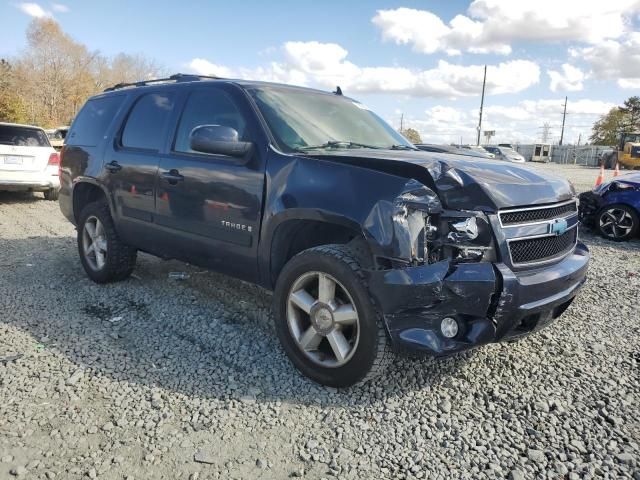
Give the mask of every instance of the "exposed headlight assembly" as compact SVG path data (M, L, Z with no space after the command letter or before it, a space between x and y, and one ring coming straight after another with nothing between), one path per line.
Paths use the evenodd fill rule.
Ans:
M443 210L438 196L430 189L417 182L412 187L396 198L395 205L395 211L393 219L396 236L399 242L401 251L408 249L403 256L415 264L427 262L428 256L428 243L430 236L438 229L431 222L431 216L440 214Z
M416 182L415 187L409 189L395 199L393 220L395 237L403 259L407 259L412 264L434 263L446 259L465 262L484 261L495 261L495 251L492 233L488 220L483 212L444 210L438 197L432 190Z
M441 224L442 228L447 230L446 236L442 243L442 247L449 257L455 259L465 261L481 261L479 260L492 261L495 259L495 252L493 238L488 220L482 212L446 212L443 216L443 220Z

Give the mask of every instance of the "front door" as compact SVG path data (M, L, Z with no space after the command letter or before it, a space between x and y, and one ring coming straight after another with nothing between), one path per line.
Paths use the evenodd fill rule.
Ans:
M106 148L104 165L105 173L105 182L112 197L116 212L116 222L121 236L129 243L152 251L156 250L152 224L155 211L155 197L156 179L161 152L164 146L170 119L173 112L175 92L166 88L161 91L145 93L136 98L125 119L122 127L116 135L115 141Z
M243 278L252 279L257 273L257 243L260 226L264 180L264 166L259 149L255 148L245 163L234 157L199 153L190 149L189 138L193 128L202 125L222 125L236 129L240 140L255 142L257 126L255 118L241 92L232 86L202 85L189 91L176 127L171 150L160 162L157 180L155 221L161 231L166 255L183 259Z

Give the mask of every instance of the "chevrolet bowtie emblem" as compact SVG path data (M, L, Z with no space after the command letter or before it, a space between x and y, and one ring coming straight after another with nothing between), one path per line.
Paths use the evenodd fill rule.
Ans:
M564 219L556 219L551 222L550 223L550 228L549 232L554 234L558 236L561 235L567 231L568 225L566 220Z

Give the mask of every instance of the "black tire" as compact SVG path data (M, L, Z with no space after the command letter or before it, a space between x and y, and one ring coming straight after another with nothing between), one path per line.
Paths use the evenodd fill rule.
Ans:
M604 238L615 241L626 241L637 236L640 228L640 222L638 214L632 207L622 204L613 204L604 206L600 209L595 217L594 225L599 234ZM616 211L626 213L626 217L623 224L625 228L611 228L603 225L607 220L607 213L612 214ZM620 234L623 230L627 230L624 234ZM611 216L608 219L611 220Z
M285 266L278 278L274 295L274 315L278 337L286 353L296 368L307 377L320 384L332 387L347 387L369 380L382 374L392 358L392 354L381 315L368 290L363 272L355 254L345 245L326 245L305 250L290 260ZM359 338L351 357L343 366L325 367L313 362L299 347L290 330L287 318L287 305L290 291L295 281L308 272L320 272L328 274L338 281L352 299L358 315Z
M59 189L55 188L51 188L43 192L43 193L45 200L53 201L57 201L59 197Z
M79 256L84 269L90 279L97 283L104 283L120 281L129 277L135 267L137 255L137 250L121 241L115 229L109 208L105 201L97 201L86 205L81 211L78 224L77 239ZM103 226L107 247L104 264L100 269L91 266L85 254L83 246L83 234L88 218L97 218Z

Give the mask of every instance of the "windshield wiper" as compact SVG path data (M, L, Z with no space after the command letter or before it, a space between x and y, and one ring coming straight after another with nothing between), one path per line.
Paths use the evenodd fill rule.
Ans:
M401 144L393 144L395 145L391 145L390 148L392 150L418 150L416 149L418 148L407 145Z
M295 149L299 151L315 150L319 149L342 148L359 148L380 149L381 147L354 142L348 141L328 141L325 143L320 145L302 146Z

